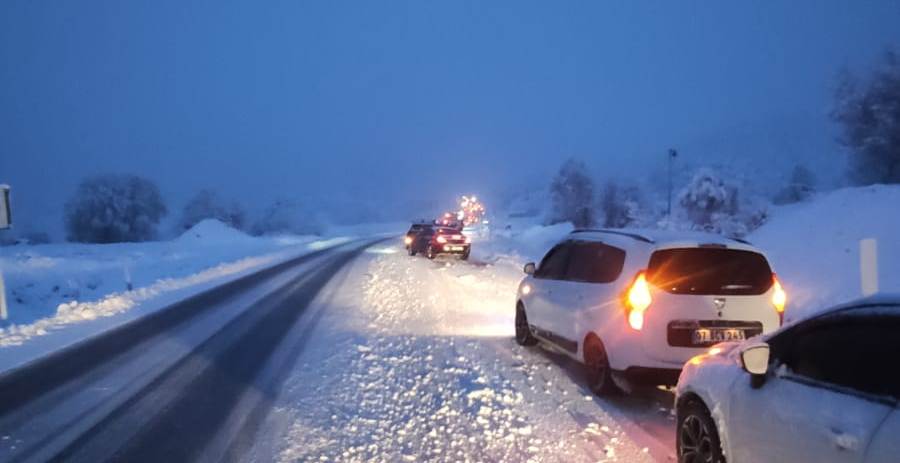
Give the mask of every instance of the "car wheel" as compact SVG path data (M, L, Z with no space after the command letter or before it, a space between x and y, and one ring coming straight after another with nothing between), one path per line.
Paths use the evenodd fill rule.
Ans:
M460 255L461 260L468 260L470 253L470 251L468 250L463 253Z
M522 346L534 346L538 341L531 332L523 304L518 304L516 310L515 324L516 342Z
M679 463L707 462L712 463L725 463L716 426L705 406L701 402L691 401L679 410L677 427L676 448Z
M411 244L408 248L408 252L409 256L415 256L417 252L415 249L415 247Z
M620 391L614 382L612 376L612 372L606 352L602 343L598 338L591 336L586 341L584 346L586 373L586 378L590 389L596 394L602 396L614 395Z
M435 255L433 247L430 245L429 245L426 250L426 255L428 259L434 259L435 257Z

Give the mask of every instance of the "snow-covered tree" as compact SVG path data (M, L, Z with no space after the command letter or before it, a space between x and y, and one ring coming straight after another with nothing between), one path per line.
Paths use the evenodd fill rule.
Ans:
M712 229L715 219L720 219L722 215L733 215L737 210L737 191L735 187L726 184L724 180L714 171L710 169L704 168L698 170L690 182L678 195L678 202L682 207L691 223L700 229Z
M639 191L635 186L621 186L612 180L605 183L601 191L599 200L602 217L603 226L611 228L622 228L635 225L638 221L640 212Z
M800 202L806 200L815 190L816 180L814 174L808 169L801 165L796 165L792 172L787 185L780 191L776 195L774 199L775 204L787 204Z
M742 237L764 224L768 219L768 201L758 196L743 198L739 195L739 188L734 184L727 182L716 172L706 167L697 171L690 182L678 195L678 203L687 219L688 228L716 233L727 236Z
M167 210L156 185L149 180L135 175L117 174L105 174L85 179L78 187L75 194L68 202L65 209L65 227L69 241L96 243L129 242L150 240L156 236L156 227Z
M186 204L183 210L179 226L184 230L186 230L205 219L211 218L216 219L236 229L243 229L245 225L245 213L242 207L235 201L230 202L226 201L213 191L209 190L201 190Z
M840 140L851 152L850 177L853 182L862 185L877 183L900 183L900 58L894 51L888 51L881 66L868 81L861 86L857 79L848 73L844 75L836 95L836 105L831 117L842 126L843 134Z
M550 191L552 202L552 209L549 216L549 223L571 222L575 227L589 227L595 224L593 205L594 199L594 188L592 180L586 175L587 169L583 162L575 159L569 159L561 167L557 175L551 183Z
M304 210L300 202L292 199L278 199L268 207L254 224L251 231L256 235L287 233L302 234L322 234L324 226L317 216Z

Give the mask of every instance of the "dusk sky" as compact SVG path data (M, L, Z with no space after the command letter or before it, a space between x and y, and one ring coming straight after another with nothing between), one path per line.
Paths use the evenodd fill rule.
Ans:
M887 47L900 45L900 2L801 1L781 2L558 2L392 1L388 2L304 1L58 1L6 0L0 3L0 182L12 184L19 218L43 226L59 226L62 205L83 176L103 172L135 172L157 181L175 212L183 200L199 188L214 187L253 204L291 195L395 201L408 196L447 198L468 191L492 191L529 183L543 189L566 156L583 158L599 176L623 172L633 176L660 161L667 147L676 145L695 165L751 156L805 160L825 172L842 162L828 114L838 73L842 67L865 73Z

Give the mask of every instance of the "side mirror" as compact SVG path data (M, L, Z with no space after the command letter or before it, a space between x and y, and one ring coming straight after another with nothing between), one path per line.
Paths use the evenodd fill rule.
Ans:
M524 273L528 274L529 275L533 275L535 272L536 267L534 263L530 262L524 265Z
M751 385L755 388L762 386L768 369L770 350L769 344L761 343L752 344L742 348L740 356L743 369L751 375Z

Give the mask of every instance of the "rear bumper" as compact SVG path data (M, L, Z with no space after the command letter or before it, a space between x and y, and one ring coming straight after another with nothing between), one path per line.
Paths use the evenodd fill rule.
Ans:
M441 245L434 249L435 254L463 254L468 253L470 249L470 245L466 244L448 244L446 245Z
M653 385L661 385L674 386L678 381L681 372L681 368L634 367L630 367L622 371L616 372L622 375L630 382L638 384Z

